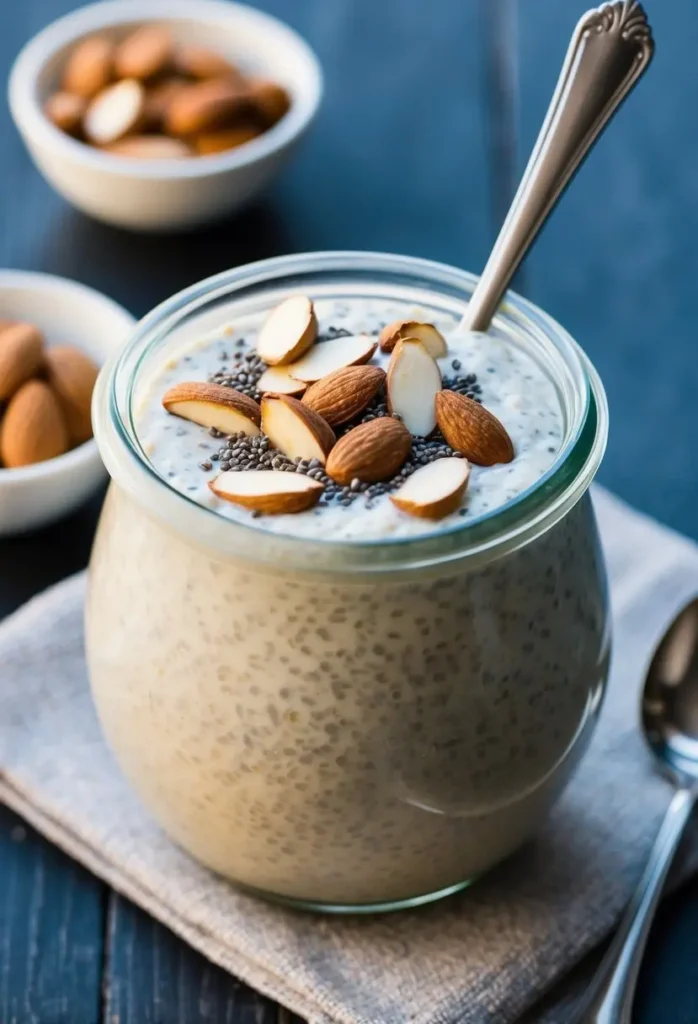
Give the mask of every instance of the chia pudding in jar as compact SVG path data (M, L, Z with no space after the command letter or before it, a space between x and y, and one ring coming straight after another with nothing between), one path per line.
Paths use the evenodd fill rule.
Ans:
M511 853L537 829L586 748L600 705L608 665L609 639L605 576L588 489L603 454L607 425L604 391L587 359L559 325L525 301L510 294L486 335L456 330L474 285L472 276L436 263L372 254L328 253L266 261L219 276L174 297L143 321L130 345L102 372L95 396L96 436L112 479L92 557L87 615L87 651L93 693L106 737L136 791L171 837L210 868L257 893L322 909L381 909L427 901L465 886Z

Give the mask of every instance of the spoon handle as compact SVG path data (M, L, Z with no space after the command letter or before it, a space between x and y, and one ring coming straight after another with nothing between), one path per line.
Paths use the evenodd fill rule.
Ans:
M587 12L577 24L544 122L509 212L458 330L486 330L517 267L562 193L607 123L648 66L654 49L650 26L642 6L635 0L618 0Z
M633 998L639 969L647 937L668 871L696 800L696 793L683 788L675 792L658 834L649 860L637 889L627 908L618 930L596 974L583 1004L574 1019L574 1024L630 1024Z

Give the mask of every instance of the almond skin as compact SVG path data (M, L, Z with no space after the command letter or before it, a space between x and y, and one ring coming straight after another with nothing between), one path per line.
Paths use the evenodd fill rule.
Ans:
M381 417L358 426L343 436L332 450L327 461L326 470L329 476L341 485L349 485L355 479L365 482L378 482L389 478L399 471L411 450L412 438L406 427L398 420L391 417Z
M144 114L144 123L149 131L159 132L163 130L170 104L176 95L188 87L188 82L181 77L171 76L148 86L146 92Z
M291 102L288 94L284 88L275 82L263 79L253 79L248 83L247 91L254 109L265 127L271 127L279 121L290 109Z
M214 155L240 146L259 136L261 132L259 128L252 126L241 126L237 127L202 133L194 137L191 141L196 153L201 156Z
M495 416L480 404L465 396L448 390L441 390L436 397L436 414L438 427L449 445L455 450L462 453L472 463L483 466L489 466L499 463L510 463L515 455L513 444L505 428Z
M239 70L220 54L205 47L193 45L187 45L179 48L175 57L176 70L182 75L199 80L204 80L221 77L229 77L242 86L245 81Z
M16 468L42 462L62 454L68 450L69 442L67 430L58 400L47 383L39 380L30 380L17 391L9 403L0 427L0 459L6 468Z
M190 135L230 126L233 121L250 108L249 99L236 83L228 79L218 78L190 85L181 90L171 101L166 115L165 126L168 132L175 135Z
M174 57L174 48L172 38L167 28L161 25L154 24L143 26L126 37L117 47L114 54L114 68L118 78L135 78L143 81L154 77L168 70Z
M114 46L110 40L101 36L93 36L77 44L70 54L63 73L62 86L65 91L89 99L105 88L113 80L113 66Z
M48 349L45 356L48 382L59 402L67 428L71 445L81 444L92 437L91 410L91 403L93 388L99 372L97 365L81 351L71 346L57 346Z
M46 102L44 106L44 113L55 126L68 134L77 136L81 134L82 121L86 108L86 101L82 96L62 91L53 94Z
M28 380L41 370L43 363L43 335L34 325L23 322L16 322L0 330L0 401L6 401Z
M380 367L365 365L345 367L328 375L310 386L301 401L316 411L332 426L348 422L364 410L370 403L383 385L386 377L385 373Z

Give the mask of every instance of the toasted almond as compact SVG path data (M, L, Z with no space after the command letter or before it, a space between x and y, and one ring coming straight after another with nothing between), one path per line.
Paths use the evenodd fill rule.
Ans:
M398 341L392 353L387 373L387 393L389 410L394 414L399 415L412 436L428 437L436 427L435 399L442 386L441 374L437 364L419 340L409 338Z
M146 80L164 72L170 67L174 56L174 47L170 31L163 24L151 24L142 26L126 37L117 47L114 54L114 65L116 76L120 78L131 78Z
M45 357L48 382L59 402L67 428L71 445L78 445L92 437L91 410L92 393L99 370L97 366L85 353L71 346L65 345L48 348Z
M381 350L387 353L392 352L398 341L408 338L414 338L422 343L429 354L435 359L441 358L447 354L447 345L444 337L433 324L406 320L397 320L384 327L379 336L379 342Z
M58 400L47 383L40 380L29 380L20 387L10 401L0 426L0 460L6 468L16 468L44 461L62 454L68 450L68 434Z
M447 390L442 390L436 397L436 413L438 426L447 442L453 449L462 453L472 462L478 465L488 466L498 463L510 463L514 457L514 448L510 437L502 423L482 405L463 395Z
M390 495L390 500L403 511L415 517L436 520L443 518L456 510L459 506L467 485L470 473L470 466L467 459L452 458L439 459L416 470L396 492Z
M400 421L391 417L381 417L359 425L344 435L333 448L327 461L326 470L329 476L342 485L349 485L355 479L365 482L376 482L390 478L402 467L410 451L412 440L409 432Z
M257 382L256 389L262 393L288 394L294 396L302 395L308 385L291 377L287 366L270 366L263 373Z
M212 383L194 382L183 382L169 389L161 401L168 412L208 428L214 428L227 435L243 432L248 436L260 435L261 411L259 405L247 396L229 387Z
M105 88L113 78L113 66L114 44L104 36L92 36L77 44L72 50L65 66L62 81L62 87L64 91L89 99Z
M291 459L299 458L309 460L318 459L323 465L336 440L333 431L324 419L314 411L289 395L269 395L262 398L262 430L274 446Z
M31 324L23 322L9 324L0 330L0 402L9 399L23 384L40 370L43 362L43 337L38 328Z
M112 144L131 132L135 132L143 121L145 108L145 92L142 84L134 79L124 79L105 89L94 98L87 109L84 119L84 131L89 141L101 146Z
M250 109L250 101L246 94L236 82L226 78L217 78L188 85L175 96L169 106L166 117L165 126L167 131L175 135L190 135L230 126L232 122Z
M311 385L301 401L315 410L332 426L348 422L360 413L367 407L383 385L386 375L380 367L365 365L345 367L330 374Z
M277 123L290 109L291 103L288 92L279 84L269 80L258 78L253 78L248 83L247 90L255 110L266 127L270 127Z
M50 121L58 128L70 135L79 135L81 131L82 121L86 108L86 101L84 97L63 91L59 91L50 96L44 106L44 112Z
M201 156L212 155L238 147L261 135L261 130L254 126L243 126L209 132L205 132L195 136L191 140L195 150Z
M144 121L149 131L161 132L163 130L169 108L175 96L188 86L188 81L180 77L172 76L166 78L151 85L147 86L144 115Z
M297 295L288 298L280 303L268 316L259 333L256 348L257 353L263 361L272 366L289 364L300 358L312 345L317 335L317 322L312 301L305 296Z
M272 470L266 471L242 470L244 471L223 473L209 483L209 487L218 497L264 514L284 514L301 512L313 506L318 500L324 489L322 484L302 474Z
M193 152L184 141L163 135L132 135L121 139L103 148L112 154L133 159L154 159L158 160L167 159L181 159L193 156Z
M297 379L310 383L317 381L338 370L348 366L364 364L370 360L376 349L377 343L367 335L341 337L317 344L302 358L290 366L291 375Z
M245 79L239 70L222 55L206 47L194 45L180 46L175 56L175 64L178 72L189 77L201 80L223 77L230 77L241 85L245 83Z

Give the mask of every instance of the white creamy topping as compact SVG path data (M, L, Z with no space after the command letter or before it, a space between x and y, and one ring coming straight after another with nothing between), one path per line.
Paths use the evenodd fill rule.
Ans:
M167 414L161 404L162 395L178 381L205 381L209 375L233 364L231 357L238 339L245 339L245 350L253 349L261 321L259 317L240 318L219 331L172 355L141 391L135 417L140 441L154 468L172 487L227 518L271 532L332 540L359 540L422 535L452 528L501 507L534 484L552 466L560 447L564 430L559 396L552 381L534 359L515 345L494 335L476 333L450 338L457 320L400 302L371 299L344 301L322 299L314 303L322 334L331 326L348 330L352 334L376 334L383 325L397 319L418 319L436 323L449 342L449 354L438 361L443 376L476 374L483 405L502 421L513 442L516 454L512 463L490 467L473 466L461 509L436 523L416 518L398 510L385 494L369 501L362 496L347 507L335 504L319 506L299 514L255 517L247 510L215 497L207 485L220 471L215 461L208 472L199 465L220 449L222 441L211 437L203 427ZM371 362L386 367L389 357L378 351Z

